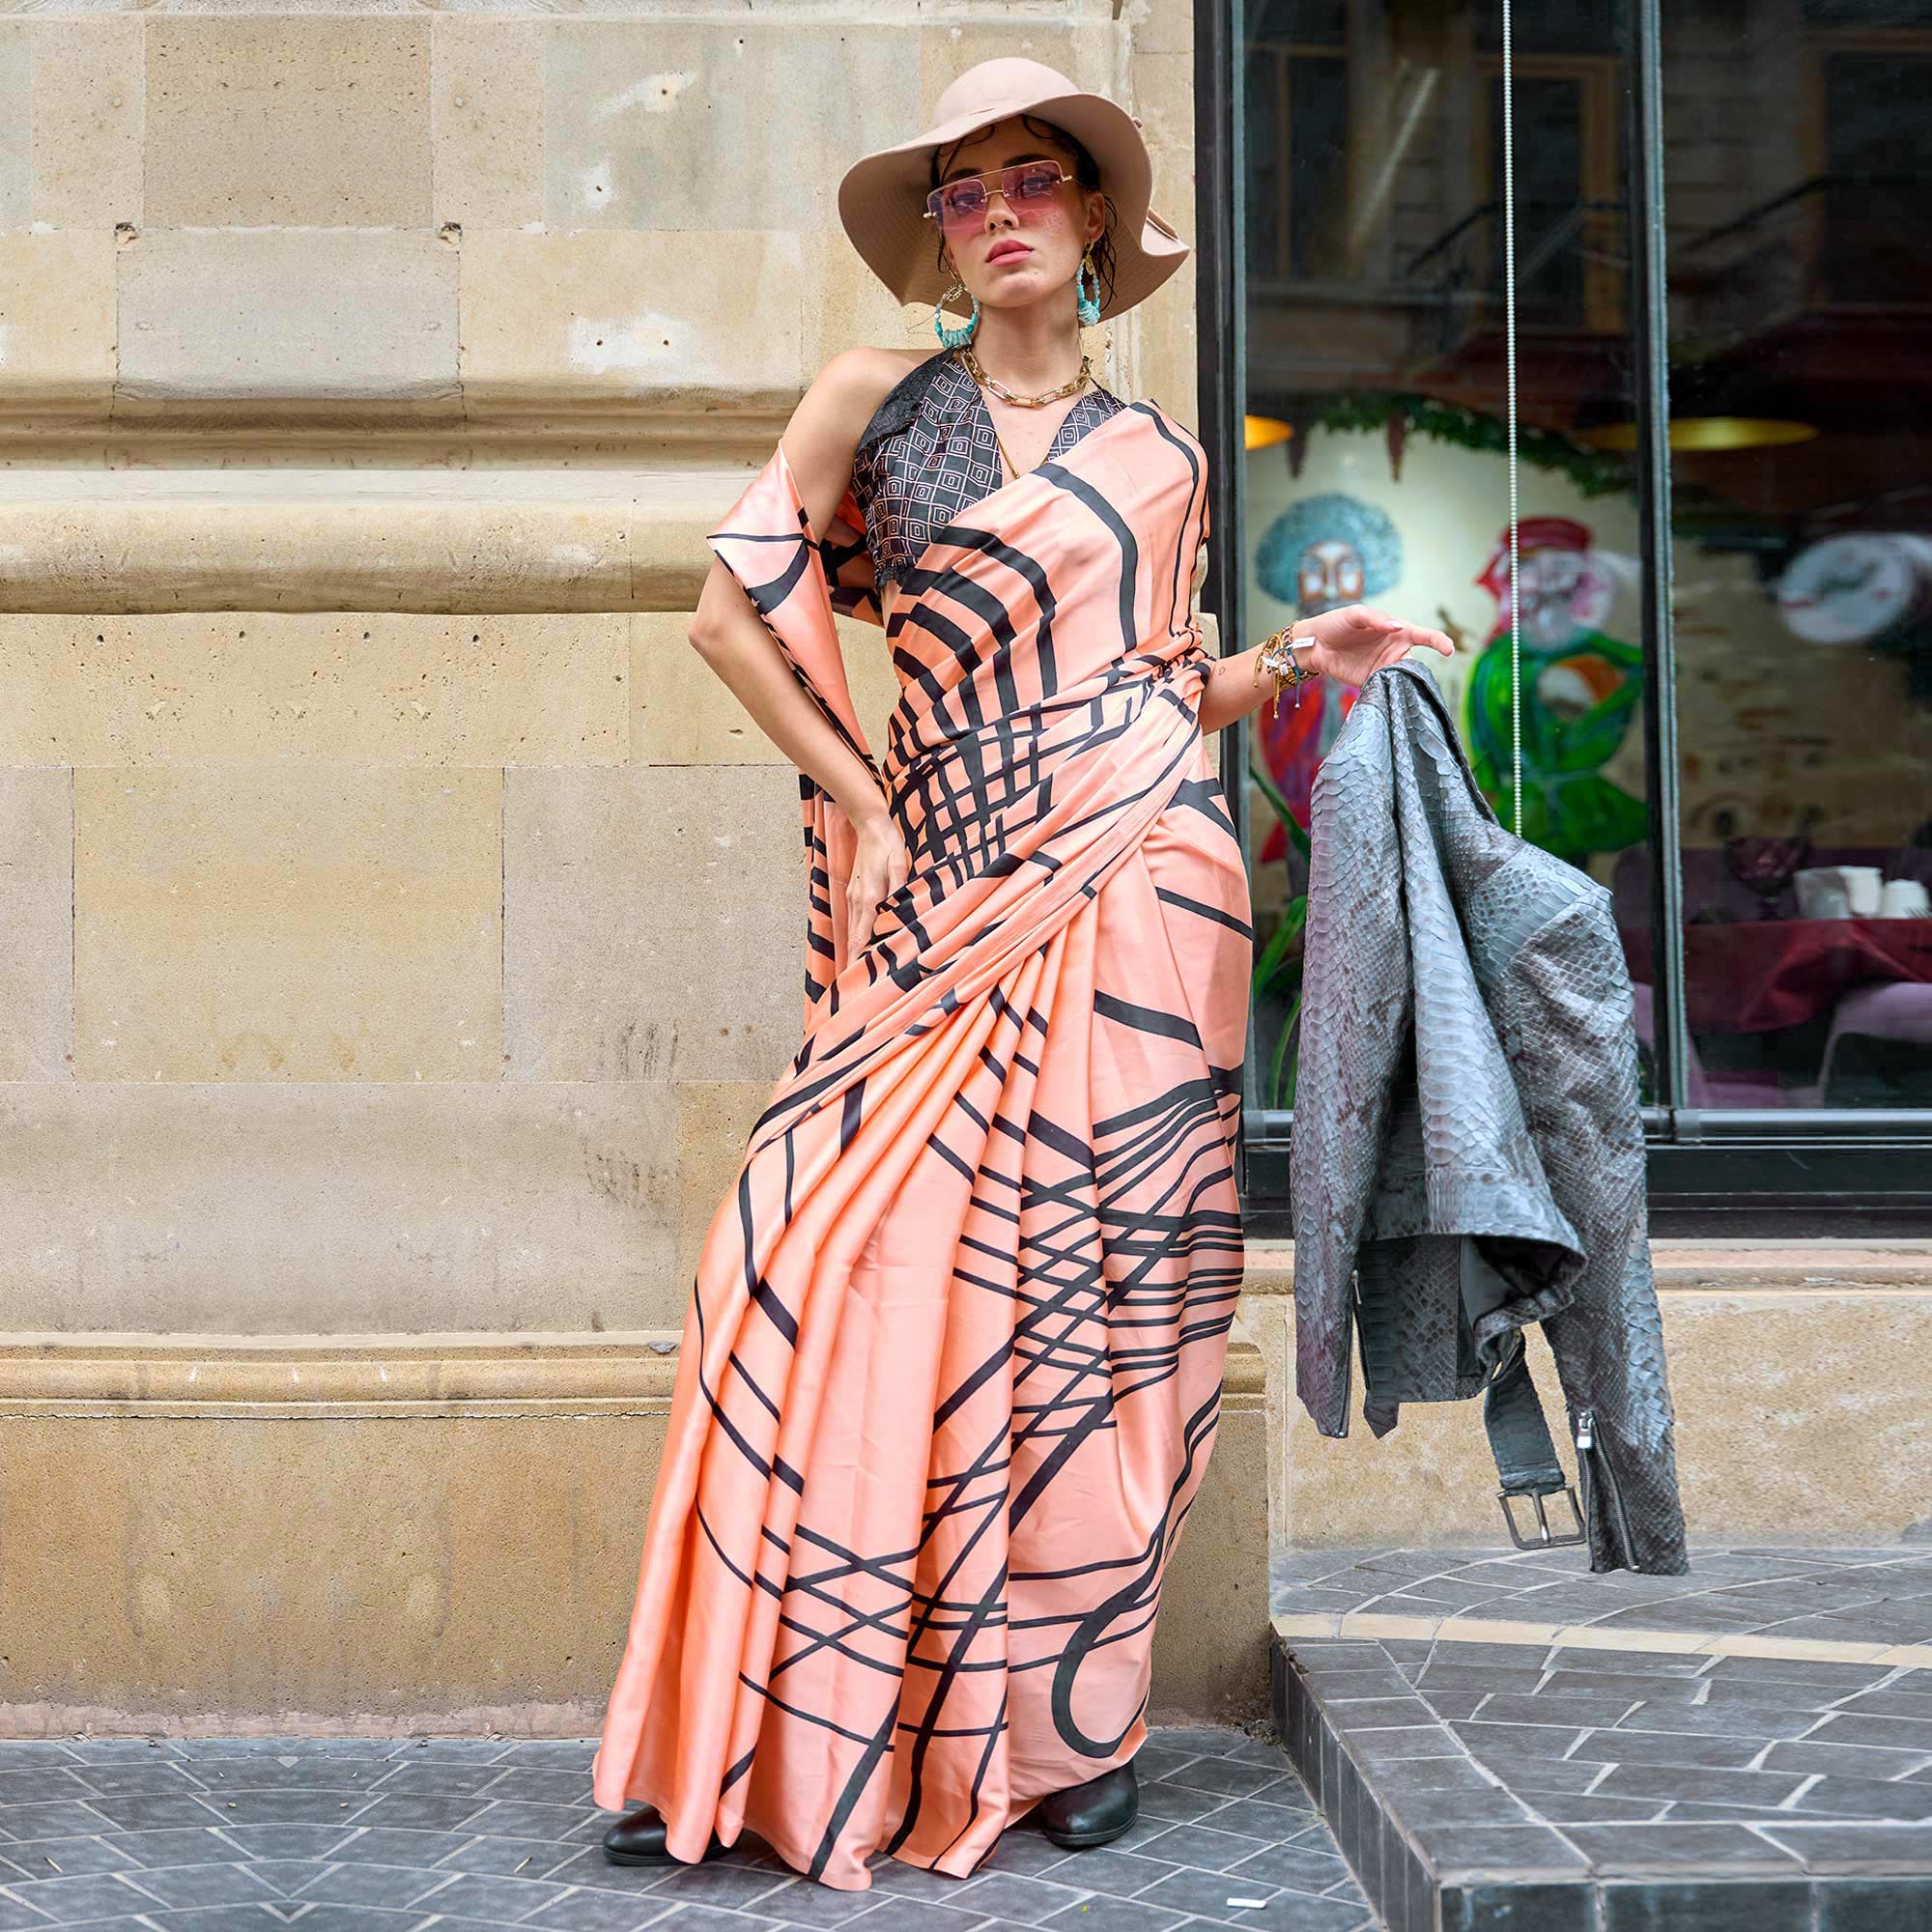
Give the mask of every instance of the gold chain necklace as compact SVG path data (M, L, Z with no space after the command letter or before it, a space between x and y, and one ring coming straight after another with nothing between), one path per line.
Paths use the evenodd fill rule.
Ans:
M1075 392L1089 383L1091 372L1091 355L1083 355L1079 370L1073 379L1054 389L1033 396L1021 396L986 374L970 345L962 345L957 352L964 365L979 384L1003 400L1023 407L1037 408Z
M986 375L970 346L961 346L956 352L963 365L982 391L988 391L1016 406L1038 408L1085 388L1091 377L1091 355L1083 355L1079 370L1075 377L1058 388L1034 396L1020 396ZM1022 472L1005 444L989 407L986 412L1002 456L1015 480Z

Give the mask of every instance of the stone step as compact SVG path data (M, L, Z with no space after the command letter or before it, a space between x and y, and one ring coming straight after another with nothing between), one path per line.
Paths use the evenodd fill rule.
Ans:
M1278 1564L1271 1662L1273 1714L1292 1757L1388 1932L1897 1932L1932 1924L1932 1648L1899 1639L1932 1628L1932 1550L1696 1549L1689 1577L1590 1576L1573 1552L1390 1550L1315 1554ZM1433 1595L1444 1611L1433 1620L1413 1605ZM1374 1606L1396 1595L1410 1606L1391 1615Z

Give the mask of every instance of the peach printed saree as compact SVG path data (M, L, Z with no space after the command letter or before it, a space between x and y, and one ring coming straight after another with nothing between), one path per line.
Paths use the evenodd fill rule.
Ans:
M781 444L710 536L814 700L880 781L913 861L864 949L847 957L843 902L855 834L843 811L801 773L808 906L803 1044L752 1133L738 1179L708 1229L690 1304L631 1622L593 1772L599 1805L656 1804L678 1860L752 1829L795 1868L838 1889L866 1889L880 1856L965 1877L1035 1801L1126 1761L1144 1741L1151 1629L1163 1577L1212 1445L1243 1253L1233 1160L1252 940L1246 871L1197 712L1208 662L1188 592L1208 521L1205 452L1163 410L1129 404L936 532L881 625L901 687L876 759L850 704L834 612L881 624L880 599L850 493L823 540L812 531Z

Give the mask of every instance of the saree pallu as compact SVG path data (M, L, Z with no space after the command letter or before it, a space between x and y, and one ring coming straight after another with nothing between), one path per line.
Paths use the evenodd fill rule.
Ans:
M901 686L880 760L864 738L844 679L834 612L880 623L878 591L849 491L822 539L813 532L781 444L710 536L812 699L878 781L912 859L906 884L880 903L867 945L849 952L844 906L856 834L844 811L801 773L808 904L803 1046L774 1092L700 1251L627 1639L592 1773L598 1805L655 1804L680 1861L753 1830L793 1868L838 1889L866 1889L878 1855L966 1877L1036 1801L1125 1762L1145 1740L1151 1637L1162 1578L1211 1450L1243 1253L1233 1160L1252 938L1246 871L1197 712L1208 667L1189 584L1208 524L1205 453L1163 411L1131 404L939 529L900 586L884 632Z

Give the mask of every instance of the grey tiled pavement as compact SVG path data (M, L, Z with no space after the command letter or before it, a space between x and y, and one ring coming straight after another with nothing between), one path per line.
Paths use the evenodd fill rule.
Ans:
M1521 1829L1521 1852L1537 1851L1557 1867L1618 1863L1634 1869L1652 1854L1676 1866L1681 1848L1695 1848L1697 1862L1739 1861L1763 1870L1829 1870L1845 1855L1875 1871L1875 1847L1889 1844L1902 1861L1889 1869L1932 1868L1932 1673L1762 1659L1657 1657L1623 1651L1335 1640L1294 1644L1301 1668L1336 1733L1350 1745L1424 1852L1466 1853L1470 1827ZM1487 1775L1461 1779L1446 1769L1461 1759Z
M1570 1627L1564 1645L1400 1638L1289 1639L1333 1727L1387 1760L1468 1757L1485 1772L1483 1823L1559 1828L1593 1862L1691 1841L1681 1827L1701 1824L1713 1862L1731 1855L1810 1869L1875 1826L1911 1826L1889 1842L1932 1869L1932 1652L1916 1664L1592 1647L1575 1636L1577 1624L1626 1638L1635 1631L1787 1640L1797 1652L1820 1642L1914 1645L1932 1634L1932 1551L1693 1551L1690 1574L1673 1577L1588 1573L1580 1551L1454 1554L1400 1550L1293 1559L1276 1565L1276 1612L1321 1606L1460 1618ZM1418 1820L1415 1841L1427 1852L1433 1824Z
M1932 1548L1914 1546L1875 1549L1780 1548L1693 1549L1689 1575L1658 1577L1624 1571L1592 1576L1578 1548L1520 1552L1505 1548L1454 1552L1390 1548L1287 1553L1274 1559L1271 1596L1274 1612L1332 1611L1574 1624L1841 1642L1903 1644L1932 1643Z
M1022 1821L974 1878L956 1881L880 1857L868 1891L838 1891L799 1877L751 1836L699 1867L628 1868L608 1864L597 1842L613 1815L593 1807L588 1781L594 1741L94 1738L0 1743L0 1932L107 1922L170 1932L414 1932L414 1928L542 1927L557 1932L782 1932L794 1927L864 1927L866 1932L968 1932L1024 1926L1081 1932L1168 1932L1176 1926L1246 1925L1267 1932L1372 1932L1378 1923L1279 1745L1230 1729L1156 1729L1138 1755L1142 1815L1126 1835L1102 1848L1067 1853Z
M1471 1923L1535 1897L1539 1930L1676 1924L1780 1932L1923 1932L1932 1916L1932 1652L1912 1648L1932 1640L1932 1549L1767 1549L1694 1551L1687 1577L1591 1576L1579 1550L1302 1552L1276 1563L1273 1609L1283 1620L1324 1613L1435 1619L1431 1635L1378 1623L1332 1636L1277 1635L1277 1717L1350 1860L1395 1932ZM1695 1647L1707 1641L1792 1655L1716 1654Z

